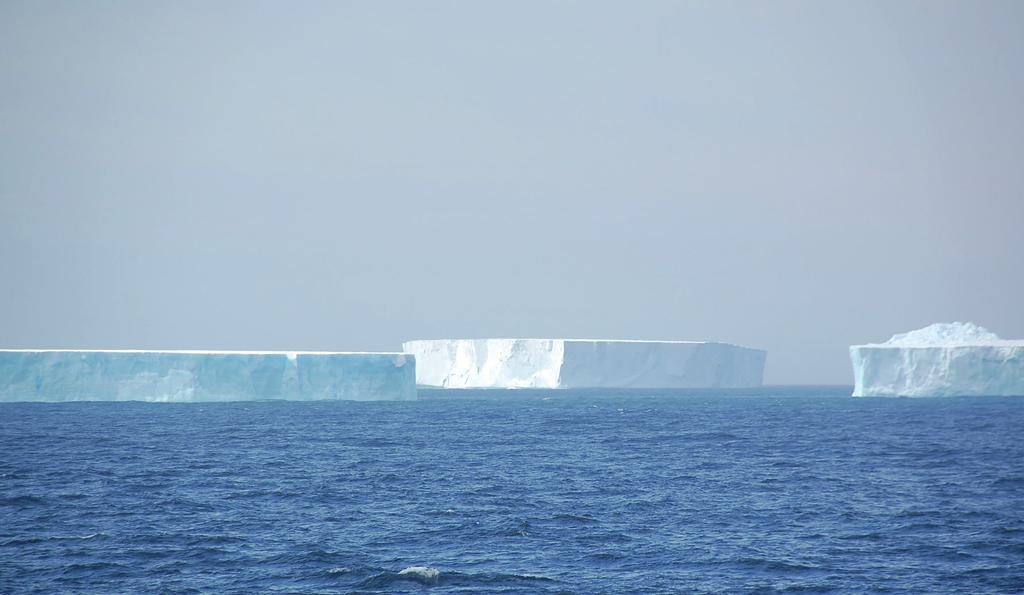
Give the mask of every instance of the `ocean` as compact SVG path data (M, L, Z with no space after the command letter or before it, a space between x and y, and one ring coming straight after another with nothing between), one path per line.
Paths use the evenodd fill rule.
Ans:
M1024 593L1024 398L854 399L848 387L768 387L753 391L423 391L416 402L252 402L180 404L105 402L0 404L0 593L139 593L696 593L753 592Z

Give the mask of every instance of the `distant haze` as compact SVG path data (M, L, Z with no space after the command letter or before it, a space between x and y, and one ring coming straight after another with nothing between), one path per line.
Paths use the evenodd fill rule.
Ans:
M768 383L853 383L846 345L877 340L938 321L970 320L1011 339L1024 337L1024 2L855 2L60 2L4 1L0 8L0 347L397 350L406 338L533 337L716 339L768 350Z

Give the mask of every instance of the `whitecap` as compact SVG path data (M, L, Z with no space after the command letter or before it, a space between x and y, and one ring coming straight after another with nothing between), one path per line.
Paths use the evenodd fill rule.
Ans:
M351 569L347 567L337 567L327 570L328 574L343 574L351 572Z
M515 575L519 578L530 580L543 581L547 581L554 582L555 579L553 579L547 576L536 574L521 574Z
M434 568L423 566L411 566L399 571L398 576L419 582L425 584L436 584L440 576L440 571Z

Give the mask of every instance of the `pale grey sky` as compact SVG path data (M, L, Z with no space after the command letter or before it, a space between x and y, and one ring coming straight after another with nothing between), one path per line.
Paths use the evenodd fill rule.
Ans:
M877 340L936 321L971 320L1014 339L1024 336L1024 2L221 2L3 2L0 7L0 347L394 350L410 338L507 336L724 340L769 350L766 380L771 383L852 383L846 345Z

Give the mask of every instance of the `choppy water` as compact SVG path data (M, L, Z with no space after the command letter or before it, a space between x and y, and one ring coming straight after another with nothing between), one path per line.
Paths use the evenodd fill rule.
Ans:
M265 402L206 404L83 403L0 404L0 592L369 592L648 593L746 591L848 591L1006 593L1024 590L1024 399L843 399L850 389L763 389L754 395L567 393L475 393L472 398L446 399L430 393L420 402Z

